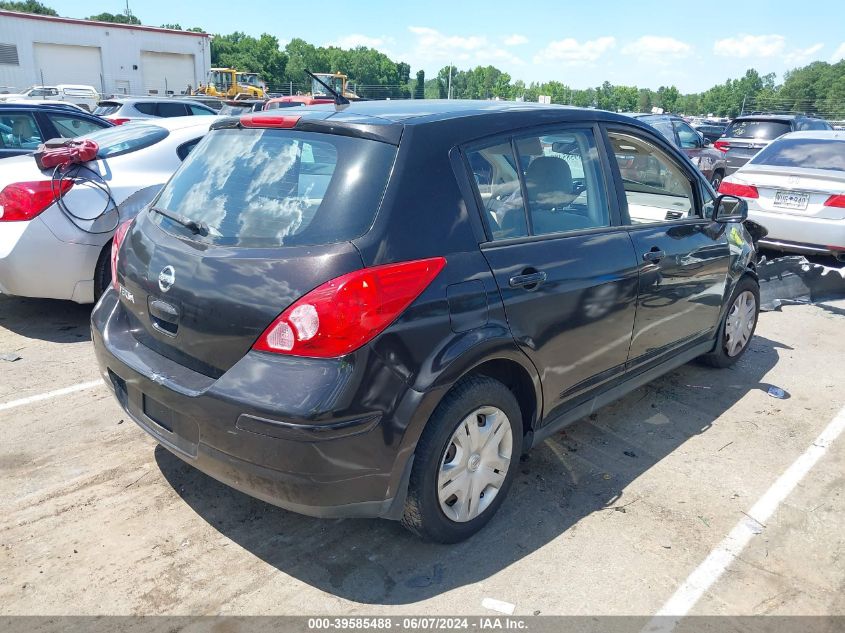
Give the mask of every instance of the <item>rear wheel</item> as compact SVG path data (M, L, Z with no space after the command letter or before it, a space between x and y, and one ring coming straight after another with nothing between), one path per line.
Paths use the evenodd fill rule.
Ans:
M491 518L503 501L511 484L522 447L522 424L520 408L512 392L500 382L485 376L474 376L459 382L440 404L427 425L417 446L402 523L413 532L427 540L445 543L452 543L464 540L482 528Z
M702 362L711 366L719 368L727 367L733 364L746 352L755 331L759 312L759 285L753 278L746 276L738 282L731 297L730 306L722 322L720 329L716 347L712 352L701 357Z
M101 296L111 283L111 263L110 259L111 251L111 241L109 241L102 250L95 267L94 276L94 302L98 301Z

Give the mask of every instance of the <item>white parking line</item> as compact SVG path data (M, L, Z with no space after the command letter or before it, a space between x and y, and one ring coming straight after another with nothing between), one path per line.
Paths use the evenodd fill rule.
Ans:
M801 456L797 458L754 505L747 514L731 531L728 535L691 574L642 631L667 633L673 630L680 619L688 613L755 536L763 532L766 523L780 505L828 450L829 446L845 431L845 408L843 408Z
M0 403L0 411L6 410L29 404L36 402L53 398L69 394L104 384L101 379L100 380L81 383L60 389L16 400L9 401L4 403Z

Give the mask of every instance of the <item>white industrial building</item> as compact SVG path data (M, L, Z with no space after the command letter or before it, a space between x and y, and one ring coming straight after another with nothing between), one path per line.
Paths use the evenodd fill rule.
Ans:
M158 28L18 13L0 10L0 92L25 89L32 85L84 84L93 86L104 95L119 94L141 95L158 94L180 94L204 81L210 66L210 38L209 34Z

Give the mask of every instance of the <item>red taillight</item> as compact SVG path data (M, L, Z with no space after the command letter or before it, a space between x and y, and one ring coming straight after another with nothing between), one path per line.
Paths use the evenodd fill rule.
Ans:
M112 239L111 260L111 279L112 287L116 290L120 289L117 279L117 269L119 249L126 234L131 224L132 220L128 220L120 224L119 224L115 231Z
M127 123L132 119L128 118L119 118L121 117L110 118L106 117L106 121L107 120L111 122L115 125L121 125Z
M294 127L300 119L302 115L286 115L284 116L256 114L251 114L240 117L240 123L242 127L251 128L276 128L289 129Z
M367 268L332 279L308 293L290 306L264 331L253 346L255 350L300 356L327 358L337 357L350 353L370 341L396 319L425 289L446 265L446 258L433 258Z
M718 150L726 153L730 148L730 143L726 141L718 140L713 144L714 148Z
M756 187L749 185L745 185L727 181L722 181L719 188L719 193L731 195L746 198L759 198L759 194Z
M22 182L7 185L0 193L0 222L11 221L25 221L30 220L37 216L69 191L73 185L72 180L64 179L62 180L53 180Z
M832 195L824 202L824 206L828 207L845 208L845 195Z

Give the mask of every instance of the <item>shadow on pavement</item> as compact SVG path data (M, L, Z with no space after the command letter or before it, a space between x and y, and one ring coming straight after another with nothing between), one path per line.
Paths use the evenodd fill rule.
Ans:
M629 499L620 499L625 487L691 438L705 432L727 410L753 389L769 390L762 379L778 360L778 349L790 349L758 335L739 364L728 370L715 370L693 365L684 366L585 418L536 447L519 466L520 471L506 501L489 525L472 539L450 547L420 542L395 522L376 520L320 520L292 514L228 488L189 466L159 446L154 453L161 472L186 503L220 533L279 570L330 594L361 603L408 604L486 579L566 533L583 517L601 511L622 512Z
M37 299L7 296L0 294L0 323L2 327L24 337L58 343L77 342L81 340L90 340L90 316L94 305L82 305L68 301L45 299Z

